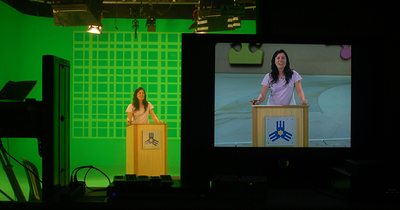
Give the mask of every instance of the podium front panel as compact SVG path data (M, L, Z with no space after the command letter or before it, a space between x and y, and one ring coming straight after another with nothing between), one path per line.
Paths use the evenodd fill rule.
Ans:
M257 105L252 107L252 126L253 132L252 143L253 147L279 146L280 147L308 147L308 113L309 105L273 106ZM293 126L292 131L288 130ZM267 125L266 125L269 121L271 125ZM268 126L272 129L267 130Z
M127 131L126 140L126 173L139 175L154 176L167 175L167 123L161 123L157 124L153 123L149 123L147 124L133 124L126 127Z

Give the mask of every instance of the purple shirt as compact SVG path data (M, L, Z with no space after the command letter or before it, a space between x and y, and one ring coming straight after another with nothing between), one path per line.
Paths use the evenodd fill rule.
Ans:
M302 80L302 78L297 72L293 70L293 74L291 79L288 84L286 84L285 75L283 78L279 78L277 82L271 85L272 79L270 76L270 73L266 74L266 75L263 80L262 79L261 85L267 86L271 90L271 94L269 96L267 103L267 105L296 105L296 103L294 97L294 91L293 93L295 81L296 82Z
M132 112L132 119L127 119L127 121L131 120L133 124L134 123L149 123L149 117L148 119L149 113L149 111L153 109L155 107L149 102L148 101L148 106L146 110L146 112L143 107L140 107L139 110L135 111L135 107L131 104L130 103L126 110L126 113L131 112Z

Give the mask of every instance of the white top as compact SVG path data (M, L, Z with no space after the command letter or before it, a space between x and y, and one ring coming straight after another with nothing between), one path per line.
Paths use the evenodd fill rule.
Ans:
M285 75L283 78L279 78L275 83L271 85L272 79L272 77L270 77L270 73L266 74L266 75L263 80L262 79L261 85L267 86L271 90L271 94L269 96L267 103L267 105L296 105L295 99L294 96L294 86L295 82L302 80L302 78L297 72L293 70L293 74L291 79L288 84L286 84Z
M132 123L149 123L149 111L153 109L155 107L149 102L148 101L148 106L145 112L144 107L140 107L140 109L136 111L135 112L135 107L131 104L130 103L127 109L126 108L126 113L130 112L133 113L132 116ZM128 118L127 120L129 120Z

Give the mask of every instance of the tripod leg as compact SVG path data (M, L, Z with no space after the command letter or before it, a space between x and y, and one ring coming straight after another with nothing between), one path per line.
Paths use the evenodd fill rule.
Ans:
M12 168L13 167L10 163L8 159L7 160L6 152L5 148L4 148L0 137L0 148L1 152L0 156L0 160L9 180L12 187L14 191L15 196L16 196L18 201L26 201L26 199L22 191L14 172Z

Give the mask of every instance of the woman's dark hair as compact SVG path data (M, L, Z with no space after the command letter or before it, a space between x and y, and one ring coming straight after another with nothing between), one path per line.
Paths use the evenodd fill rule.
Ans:
M147 110L148 104L147 100L146 99L146 93L143 87L138 87L135 91L133 97L133 102L132 104L135 108L135 112L140 109L139 99L137 97L138 92L141 90L143 90L145 95L143 101L143 103L145 111Z
M275 59L279 53L284 53L286 58L286 65L284 69L286 84L288 84L293 74L293 72L291 68L290 67L290 63L289 58L286 52L282 49L278 50L273 54L271 61L271 67L272 73L271 71L270 76L272 79L271 85L277 82L279 77L279 72L275 63Z

